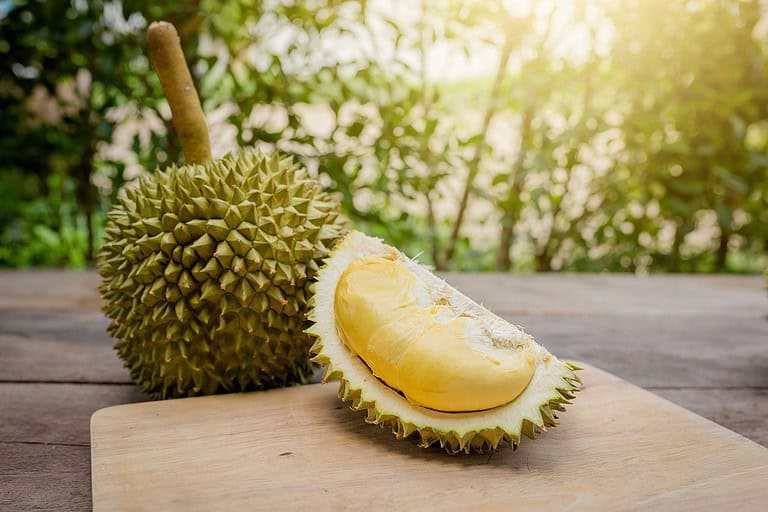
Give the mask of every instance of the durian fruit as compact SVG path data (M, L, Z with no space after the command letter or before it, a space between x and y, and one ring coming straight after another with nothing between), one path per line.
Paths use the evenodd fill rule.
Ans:
M248 150L212 162L205 121L172 24L153 24L150 28L150 48L174 116L188 163L144 176L125 189L107 216L105 239L100 252L101 291L118 353L141 389L153 397L162 398L272 387L302 381L313 372L309 359L310 338L304 331L314 276L332 244L344 230L338 203L300 166L285 157Z
M107 303L104 310L112 321L108 331L119 340L115 347L142 390L158 398L268 387L301 381L311 373L308 353L310 338L303 332L313 277L341 229L337 205L304 170L287 158L246 150L238 156L229 156L208 164L174 167L139 178L136 188L128 188L109 213L101 255L102 294Z
M533 440L539 432L556 425L557 415L572 399L580 384L573 365L557 359L518 327L507 322L471 300L433 274L426 268L381 241L353 231L338 243L317 276L317 286L309 316L313 324L307 331L317 338L311 349L315 361L325 365L324 381L340 380L339 397L351 403L352 410L366 410L366 421L391 428L398 439L418 435L420 447L428 447L436 443L451 453L494 450L505 444L517 447L523 433Z

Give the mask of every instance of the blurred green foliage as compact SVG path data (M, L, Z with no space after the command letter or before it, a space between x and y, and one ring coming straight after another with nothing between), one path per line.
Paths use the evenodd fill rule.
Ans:
M342 199L345 213L358 228L381 237L441 269L488 270L653 271L757 271L765 266L768 247L768 86L766 16L757 0L652 0L529 2L426 0L419 2L204 0L193 2L0 0L0 266L83 266L92 261L105 213L118 190L137 175L182 159L159 84L145 56L143 33L149 21L163 18L176 24L214 134L214 151L256 145L292 153ZM441 76L439 60L448 68L458 60L487 63L477 76Z

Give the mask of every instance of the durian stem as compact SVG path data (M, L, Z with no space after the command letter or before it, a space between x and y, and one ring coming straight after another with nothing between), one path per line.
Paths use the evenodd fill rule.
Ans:
M192 81L191 75L185 60L177 31L173 25L167 22L161 21L151 23L147 31L147 41L150 58L154 68L159 77L163 89L171 109L174 126L179 136L186 162L194 164L201 164L212 160L212 156L208 130L205 118L197 92Z

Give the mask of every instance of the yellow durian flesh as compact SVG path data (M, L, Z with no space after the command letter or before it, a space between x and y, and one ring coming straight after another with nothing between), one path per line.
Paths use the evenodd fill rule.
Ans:
M535 369L535 348L531 339L513 326L492 315L487 316L452 305L449 297L437 295L395 256L370 255L358 258L350 263L340 277L334 296L334 305L336 329L341 339L350 350L364 361L374 375L392 388L399 391L412 403L438 411L451 412L468 412L489 409L509 403L521 394L532 379Z

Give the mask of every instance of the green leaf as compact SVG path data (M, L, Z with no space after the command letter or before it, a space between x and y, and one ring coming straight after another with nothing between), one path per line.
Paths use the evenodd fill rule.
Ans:
M498 173L493 177L492 184L494 186L496 186L500 184L505 183L509 181L510 174L508 173Z
M717 215L719 225L728 229L731 227L733 220L732 214L730 210L721 199L716 199L714 203L714 209Z
M749 190L749 185L740 177L734 174L724 167L716 164L713 168L715 173L726 187L742 194L746 194Z

